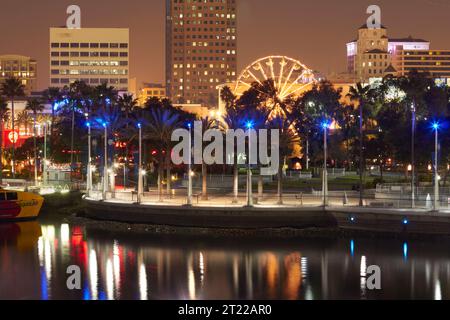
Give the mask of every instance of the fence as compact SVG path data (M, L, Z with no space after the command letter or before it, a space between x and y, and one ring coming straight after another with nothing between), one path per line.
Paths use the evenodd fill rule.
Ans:
M206 197L203 196L200 190L194 188L192 200L194 205L203 206L218 206L229 207L235 205L244 207L247 203L247 194L245 190L240 192L236 198L230 190L220 189L210 190ZM143 204L152 204L183 205L187 204L187 191L184 189L172 189L169 193L164 190L160 193L155 189L146 192L140 197ZM283 205L289 207L312 207L323 206L324 198L322 191L313 190L309 192L293 192L291 191L283 193L282 200ZM410 197L396 197L392 195L388 198L377 198L376 194L367 192L363 194L362 201L364 207L375 208L410 209L413 204ZM326 200L329 206L338 207L355 207L360 205L360 196L358 191L329 191ZM138 196L136 191L117 191L113 192L91 191L89 195L91 199L108 201L120 203L138 203ZM256 205L265 206L269 207L278 206L280 199L275 191L259 193L254 188L252 201ZM432 209L434 200L432 195L425 198L415 199L415 208L422 209ZM439 198L439 207L442 209L450 209L450 204L449 197L444 195Z

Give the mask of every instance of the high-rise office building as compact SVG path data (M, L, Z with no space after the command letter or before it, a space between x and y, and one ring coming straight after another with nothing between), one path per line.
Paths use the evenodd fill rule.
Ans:
M237 70L237 43L236 0L166 0L166 81L167 95L176 103L201 104L210 106L218 104L218 85L235 81Z
M8 78L14 77L19 79L25 87L24 88L26 95L30 95L32 92L37 90L37 61L29 57L18 55L0 55L0 83L4 82Z
M84 28L78 29L56 28L50 28L50 86L55 87L62 87L67 86L76 81L83 81L92 86L96 86L102 83L106 83L121 91L128 91L129 75L129 29L123 28Z

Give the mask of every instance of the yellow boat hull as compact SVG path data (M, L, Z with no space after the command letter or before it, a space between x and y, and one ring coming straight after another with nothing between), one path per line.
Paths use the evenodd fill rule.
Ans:
M36 194L25 192L16 191L0 190L0 221L23 220L27 220L34 219L38 217L42 206L45 199L41 196Z

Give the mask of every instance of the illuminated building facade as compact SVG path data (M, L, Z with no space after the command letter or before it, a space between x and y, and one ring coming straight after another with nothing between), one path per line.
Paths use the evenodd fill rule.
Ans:
M166 81L167 95L175 103L200 104L212 106L217 105L218 98L216 87L221 84L235 81L237 69L237 45L236 0L166 0Z
M120 91L128 91L129 79L129 29L123 28L84 28L80 29L50 28L50 86L63 88L62 87L67 86L76 81L83 81L92 86L96 86L102 83L106 83Z
M420 72L427 72L437 81L450 86L450 50L404 50L400 52L400 64L398 70L401 75L406 75L412 70L416 70Z
M12 77L20 79L20 80L25 87L25 94L29 96L32 92L37 90L37 62L31 58L26 56L18 55L0 55L0 83L4 82L5 80Z
M144 83L142 88L139 91L138 97L139 105L144 105L149 98L154 97L159 98L157 99L162 99L167 97L166 93L166 89L164 85L163 84L145 83Z
M376 29L367 27L367 25L363 25L358 31L358 38L347 44L347 72L353 76L355 81L362 82L368 82L374 79L382 78L388 74L396 74L400 70L402 62L402 53L411 50L429 50L430 44L427 40L410 38L396 39L388 38L387 29L383 26Z

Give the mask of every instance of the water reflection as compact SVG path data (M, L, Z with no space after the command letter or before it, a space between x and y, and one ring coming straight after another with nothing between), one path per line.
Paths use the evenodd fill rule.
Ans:
M333 299L450 299L450 254L445 243L438 243L370 240L356 239L339 241L335 240L259 241L243 243L239 240L224 240L194 239L123 235L100 232L69 224L40 224L36 222L0 224L0 298L19 299L142 299L288 299L292 300ZM82 272L82 291L69 291L66 286L66 268L71 265L78 265ZM374 264L381 266L383 291L367 290L367 267Z

